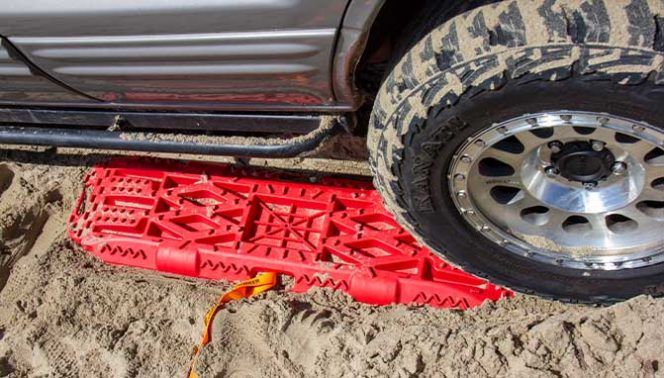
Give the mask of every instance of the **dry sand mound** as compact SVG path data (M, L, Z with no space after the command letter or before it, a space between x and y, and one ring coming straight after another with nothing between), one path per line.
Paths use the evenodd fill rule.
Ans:
M304 296L275 291L255 299L233 303L220 312L214 323L213 341L201 353L199 368L202 377L291 376L295 377L418 376L497 376L550 377L568 376L662 376L664 353L664 300L641 297L611 307L597 308L569 305L522 296L467 312L437 310L423 307L394 306L378 308L355 303L342 294L319 290ZM73 204L83 172L82 160L15 152L0 167L0 376L61 376L164 377L185 376L192 346L197 342L202 329L201 316L228 285L220 283L173 279L142 271L105 266L72 245L65 235L65 219Z

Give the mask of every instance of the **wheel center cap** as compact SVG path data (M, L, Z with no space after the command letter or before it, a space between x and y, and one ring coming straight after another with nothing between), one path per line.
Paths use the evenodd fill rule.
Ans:
M604 148L600 151L594 150L590 142L580 141L565 143L560 151L552 155L552 160L559 172L561 176L569 180L583 183L600 181L605 179L612 173L611 169L612 165L615 161L615 157L608 149Z

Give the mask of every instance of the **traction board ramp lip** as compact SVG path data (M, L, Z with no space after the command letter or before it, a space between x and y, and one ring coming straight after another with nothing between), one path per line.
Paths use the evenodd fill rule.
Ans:
M125 159L94 167L86 177L83 191L68 221L70 237L86 250L107 263L130 266L172 274L207 279L244 280L262 271L271 271L292 276L295 283L292 291L304 292L313 287L325 287L345 291L360 302L379 305L396 304L424 304L436 307L465 309L513 295L511 291L499 287L451 266L421 245L399 225L384 207L380 196L369 181L327 178L318 183L312 183L293 175L258 169L240 168L222 164L182 163L159 160Z

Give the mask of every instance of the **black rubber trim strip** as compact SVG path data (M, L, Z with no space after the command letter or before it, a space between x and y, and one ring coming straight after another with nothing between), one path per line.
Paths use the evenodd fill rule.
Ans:
M310 133L296 138L279 140L276 144L203 144L198 143L161 140L149 140L127 137L131 133L125 133L117 131L106 131L83 129L73 129L9 126L0 126L0 144L11 144L93 149L102 149L149 152L236 156L243 157L272 157L277 158L294 157L313 150L317 147L327 138L343 129L341 124L335 120L333 125L324 129L318 129ZM126 138L120 138L123 133Z
M164 130L164 132L179 132L186 130L197 132L213 131L253 133L280 133L305 134L314 131L320 126L321 116L316 114L238 113L195 113L173 112L166 113L154 112L138 112L68 109L11 108L7 107L0 107L0 123L27 126L33 125L37 127L43 124L53 127L68 127L77 126L91 128L108 128L116 124L124 131L141 131L138 129Z

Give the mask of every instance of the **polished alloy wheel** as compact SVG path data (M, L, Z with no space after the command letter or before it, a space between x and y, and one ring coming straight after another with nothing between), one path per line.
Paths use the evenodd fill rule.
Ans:
M591 270L611 270L649 266L664 261L664 133L648 124L606 114L574 111L558 111L527 115L493 125L467 140L453 157L449 171L448 180L454 203L464 219L489 239L511 252L537 261L573 268Z

